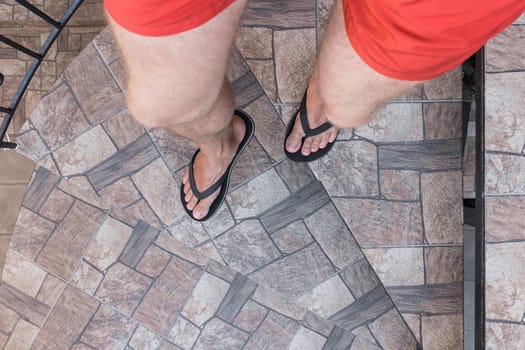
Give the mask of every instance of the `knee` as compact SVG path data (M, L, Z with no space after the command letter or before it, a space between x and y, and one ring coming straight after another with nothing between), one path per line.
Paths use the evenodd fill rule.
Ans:
M129 86L126 96L128 110L135 120L147 128L175 128L179 125L186 124L201 119L210 113L217 98L210 94L204 95L195 93L191 96L187 95L183 97L172 91L168 91L158 94L141 87L135 87Z

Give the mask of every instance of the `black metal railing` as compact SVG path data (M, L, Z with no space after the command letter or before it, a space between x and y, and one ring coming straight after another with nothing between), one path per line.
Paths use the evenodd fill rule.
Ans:
M26 8L34 14L42 19L53 27L47 38L38 51L32 50L0 34L0 42L1 42L33 58L33 61L29 68L26 72L17 90L8 107L0 106L0 113L4 114L3 120L0 126L0 148L17 148L16 143L4 141L10 124L19 105L33 77L40 65L42 61L61 32L78 8L82 4L83 0L75 0L71 3L62 16L58 21L54 19L27 1L23 0L14 0L18 3ZM0 73L0 86L4 82L4 76Z

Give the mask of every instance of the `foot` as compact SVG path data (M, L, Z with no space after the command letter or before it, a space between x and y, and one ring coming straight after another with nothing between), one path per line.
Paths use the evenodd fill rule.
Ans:
M286 141L286 150L291 153L296 153L300 150L302 155L307 156L327 147L331 143L335 142L339 128L333 127L318 135L306 138L301 149L302 140L305 135L300 120L300 116L296 116L294 127L291 132ZM311 129L315 129L324 123L328 121L322 112L322 105L314 106L315 98L313 89L309 89L307 92L307 111L308 123Z
M238 147L244 137L246 130L246 126L243 120L234 114L232 121L232 125L225 138L222 142L222 146L207 152L203 149L200 150L195 159L193 166L195 181L198 191L204 191L215 183L225 172L235 155ZM219 187L211 196L200 200L193 194L189 181L189 170L186 170L183 179L186 207L194 212L192 212L194 219L202 219L207 215L210 207L221 191Z

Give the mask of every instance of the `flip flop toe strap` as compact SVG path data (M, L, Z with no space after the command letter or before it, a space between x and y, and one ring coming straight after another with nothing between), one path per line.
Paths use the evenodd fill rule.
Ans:
M306 137L310 137L318 135L328 130L333 126L330 122L326 122L315 128L311 129L307 119L306 96L306 92L301 103L300 109L299 111L301 124Z
M212 185L207 189L202 192L199 191L196 184L193 170L193 166L195 158L198 153L198 150L194 155L189 167L189 181L192 192L194 196L201 200L210 196L218 190L223 183L225 175L226 177L227 172Z

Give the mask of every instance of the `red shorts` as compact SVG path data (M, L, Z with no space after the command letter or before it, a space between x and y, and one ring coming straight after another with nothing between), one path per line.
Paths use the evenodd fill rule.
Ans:
M525 9L525 0L343 0L346 29L350 42L357 53L371 68L384 75L398 80L426 80L434 78L457 66L483 46L487 41L513 22ZM235 0L103 0L109 14L121 27L138 34L148 36L161 36L170 35L186 31L205 23L229 6Z

